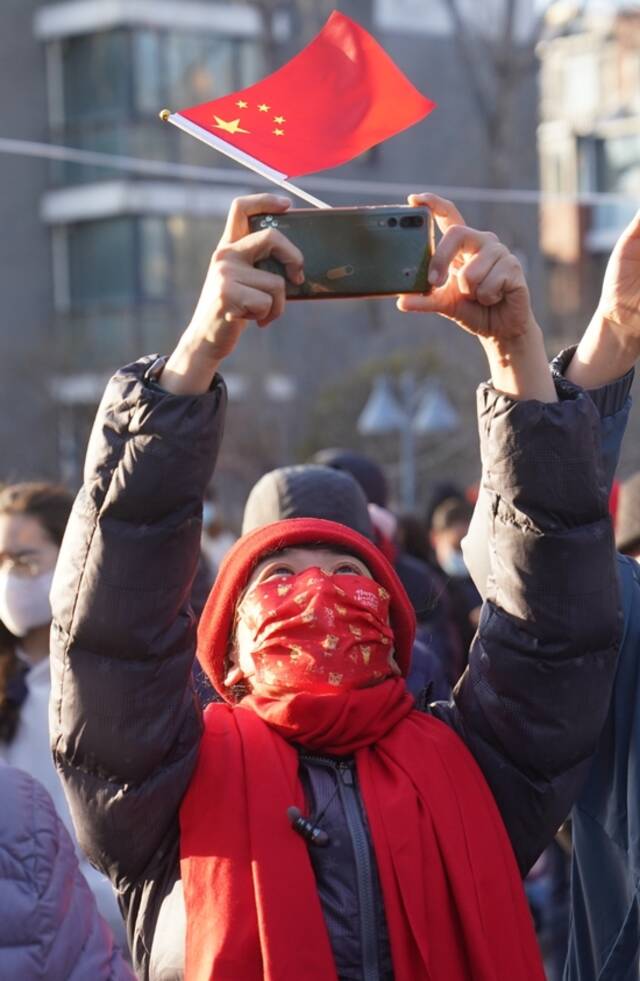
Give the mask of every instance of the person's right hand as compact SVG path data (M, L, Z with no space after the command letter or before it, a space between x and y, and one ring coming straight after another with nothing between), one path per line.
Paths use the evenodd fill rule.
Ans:
M212 256L205 282L189 330L192 342L205 344L210 357L218 362L231 353L248 321L254 320L263 328L282 314L285 304L285 281L282 276L255 268L255 263L270 256L282 261L291 282L300 283L304 280L303 255L278 229L268 228L251 233L249 229L249 216L262 213L282 213L292 205L287 197L266 193L237 198L232 202L223 235Z
M285 212L291 205L289 198L267 193L236 198L232 203L223 235L213 254L197 306L191 321L159 376L158 383L168 392L178 395L194 395L206 392L222 360L233 351L249 320L253 320L264 327L282 314L285 303L285 282L284 277L254 268L256 261L272 256L284 263L287 276L293 283L302 283L304 278L302 253L281 232L272 228L250 233L248 220L253 214L268 213L277 214Z

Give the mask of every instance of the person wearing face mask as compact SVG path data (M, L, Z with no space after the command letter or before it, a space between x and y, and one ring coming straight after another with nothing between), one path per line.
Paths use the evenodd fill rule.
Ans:
M432 518L429 536L434 555L439 566L446 578L448 594L451 602L451 613L458 631L462 639L465 652L468 650L478 626L482 600L468 572L461 549L461 543L467 532L474 508L466 501L456 498L449 498L440 503L434 511Z
M434 288L428 296L400 298L400 309L440 313L479 337L491 367L492 383L481 386L478 399L485 482L495 512L489 542L500 557L466 671L451 702L419 707L406 688L416 619L405 590L380 548L336 512L256 521L226 555L196 630L189 594L198 559L203 498L222 436L226 395L219 369L252 321L266 328L284 309L284 280L253 266L269 254L281 259L291 280L301 280L303 256L276 228L250 233L249 215L285 211L290 202L267 193L235 200L192 320L169 359L148 356L116 373L106 390L90 440L82 487L65 536L54 583L52 739L83 846L118 885L139 978L261 981L541 981L544 977L520 878L547 844L571 805L605 716L619 636L618 593L595 407L578 389L555 390L520 266L494 236L466 227L453 205L431 194L410 199L431 206L443 233L430 267ZM223 701L199 710L190 679L195 652ZM561 466L570 451L575 481ZM555 511L549 520L542 505L552 498Z
M52 759L49 744L48 709L51 686L49 654L49 639L52 616L49 595L60 546L74 497L64 488L50 483L30 482L5 486L0 493L0 622L5 630L0 640L0 760L27 772L45 787L54 802L58 813L75 841L75 834L66 798ZM107 919L120 943L124 943L123 922L109 881L89 865L85 857L80 855L82 871L94 892L101 912Z

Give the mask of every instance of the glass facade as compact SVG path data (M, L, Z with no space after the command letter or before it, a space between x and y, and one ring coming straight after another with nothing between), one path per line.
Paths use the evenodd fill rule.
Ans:
M140 28L124 28L68 38L60 43L62 98L61 122L52 128L54 140L71 146L114 154L207 163L212 155L191 140L176 139L176 134L158 121L158 112L165 106L177 109L215 98L252 83L261 74L262 60L260 44L255 40ZM53 172L54 184L89 182L116 174L103 169L65 163L56 165ZM215 165L227 165L221 157Z
M88 218L55 225L54 236L56 293L55 334L55 372L62 378L94 375L98 380L144 353L169 353L195 306L212 252L224 228L224 217L164 213L163 199L150 193L140 199L147 202L142 210L100 218ZM52 142L76 148L157 161L181 162L220 167L232 166L225 158L158 120L158 112L166 106L176 109L209 100L248 85L264 74L260 40L176 29L125 26L52 40L46 56L51 78L55 80L54 96L50 103L50 129ZM60 403L58 414L62 476L72 482L77 481L95 404L84 397ZM113 180L132 182L154 178L117 169L55 161L50 171L53 190ZM95 204L101 193L98 186L88 193Z
M591 141L595 163L595 181L591 189L597 189L602 192L637 198L640 194L640 132L604 138L595 137ZM636 209L632 201L606 202L597 204L593 209L592 227L597 230L610 230L617 235L632 218Z
M62 53L64 116L69 126L85 123L102 123L118 121L126 114L130 99L132 67L129 51L129 33L123 29L100 34L75 37L62 42Z
M636 196L640 195L640 133L632 133L609 138L602 142L602 184L604 190L617 192Z
M194 301L202 284L212 251L224 228L224 219L175 216L164 217L139 215L117 217L66 225L66 263L68 270L68 306L72 313L121 308L174 299Z
M70 306L72 310L103 304L123 305L136 299L136 274L135 221L125 217L119 217L95 222L85 222L67 226L67 238Z
M180 214L133 213L58 225L58 270L64 270L65 282L59 291L56 321L61 371L74 373L96 368L109 370L147 350L167 350L196 303L212 251L223 229L224 219ZM75 147L140 158L226 165L225 159L158 121L158 111L167 104L175 109L210 99L255 81L263 67L258 40L157 29L124 27L69 37L54 44L51 53L58 63L59 99L51 126L53 141ZM59 162L52 172L53 185L67 187L113 179L133 181L141 178L123 171Z

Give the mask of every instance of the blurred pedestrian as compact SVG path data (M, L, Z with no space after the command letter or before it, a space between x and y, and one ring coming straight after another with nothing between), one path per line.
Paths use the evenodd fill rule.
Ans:
M402 511L397 514L397 539L399 548L408 554L426 563L432 563L432 553L428 542L424 524L418 515L411 512Z
M453 617L463 643L464 651L468 650L478 626L482 600L468 572L462 552L461 543L467 533L474 508L466 500L457 498L447 498L438 505L433 514L431 523L430 540L435 558L446 579Z
M436 482L428 496L424 511L424 524L427 536L428 544L428 548L431 549L429 536L432 528L433 515L436 509L446 500L455 499L461 501L467 500L465 494L461 488L453 481L446 479ZM433 559L432 552L430 557Z
M70 834L75 837L67 801L52 759L49 735L49 701L51 686L49 653L51 618L49 594L60 546L73 501L72 495L64 488L50 483L32 482L7 485L0 492L0 618L3 628L0 632L0 760L26 771L45 787ZM81 868L95 895L101 913L106 918L121 944L126 944L123 921L109 880L90 866L85 857L81 855Z

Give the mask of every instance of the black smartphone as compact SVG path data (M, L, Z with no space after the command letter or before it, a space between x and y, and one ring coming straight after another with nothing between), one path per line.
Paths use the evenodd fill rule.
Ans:
M385 205L323 209L293 209L282 214L261 214L250 217L249 223L252 232L267 228L277 228L300 249L304 257L305 281L299 285L286 281L286 296L293 299L357 298L429 292L428 265L434 250L434 223L430 210L424 206ZM277 259L269 258L256 263L257 267L285 276L284 266Z

